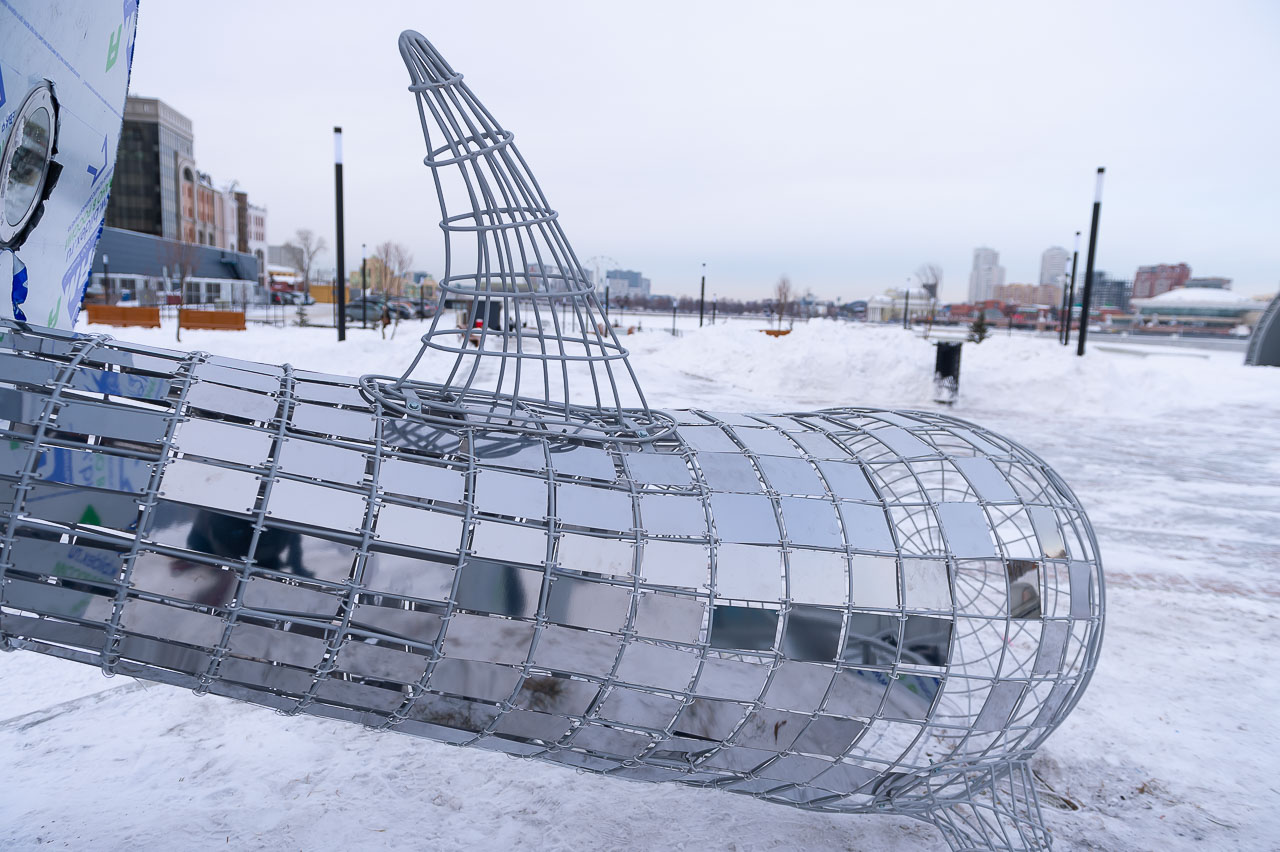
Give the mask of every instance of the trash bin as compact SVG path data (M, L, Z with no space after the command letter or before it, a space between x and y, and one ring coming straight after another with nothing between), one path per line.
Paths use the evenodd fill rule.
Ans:
M958 385L960 370L962 341L940 341L936 343L935 375L934 379L935 387L934 398L936 402L949 405L954 404L958 396Z

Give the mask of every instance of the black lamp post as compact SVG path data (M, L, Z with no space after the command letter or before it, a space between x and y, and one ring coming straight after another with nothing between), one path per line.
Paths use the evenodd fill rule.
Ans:
M703 326L705 299L705 282L706 284L705 267L705 261L702 265L702 272L700 289L699 310L699 328Z
M339 342L344 341L346 336L345 311L346 292L345 285L343 201L342 127L334 127L335 169L336 233L336 245L337 265L336 274L337 296L337 337Z
M366 244L362 244L361 281L362 328L367 328L367 279L366 275L367 269Z
M1071 279L1068 291L1064 293L1065 303L1065 323L1061 337L1062 345L1068 345L1070 340L1071 322L1074 305L1076 271L1078 264L1079 245L1081 232L1077 231L1075 235L1075 241L1073 251Z
M1078 338L1077 356L1085 355L1085 350L1090 311L1097 237L1099 223L1101 198L1105 168L1099 167L1097 172L1094 203L1092 213L1090 242L1088 248L1085 279L1083 289L1080 328Z

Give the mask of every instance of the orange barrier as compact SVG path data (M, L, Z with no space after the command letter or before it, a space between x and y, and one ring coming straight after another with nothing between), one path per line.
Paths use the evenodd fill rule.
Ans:
M159 307L120 306L93 304L89 304L84 307L87 312L87 322L93 324L103 324L126 327L136 327L161 328Z
M791 329L760 329L768 335L776 337L786 335L791 333Z
M181 329L204 330L246 330L245 315L244 311L224 311L179 309L179 325Z

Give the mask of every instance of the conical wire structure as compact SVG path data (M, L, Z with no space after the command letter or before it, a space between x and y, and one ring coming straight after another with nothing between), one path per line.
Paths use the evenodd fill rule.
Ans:
M400 377L366 376L363 386L391 409L432 420L540 432L561 432L585 437L648 440L670 428L649 410L626 354L599 307L592 288L557 218L512 138L424 36L408 30L399 38L399 49L408 70L428 153L424 160L433 175L445 238L445 268L436 312L416 359ZM447 354L451 361L439 382L412 380L411 376L429 353Z

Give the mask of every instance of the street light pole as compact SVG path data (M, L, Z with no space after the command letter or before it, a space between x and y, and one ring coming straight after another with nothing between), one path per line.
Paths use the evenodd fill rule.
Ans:
M1065 326L1061 335L1061 341L1063 345L1068 345L1070 340L1072 313L1074 309L1075 282L1078 263L1079 246L1081 231L1076 231L1072 262L1072 269L1069 290L1064 294L1065 300Z
M335 172L336 224L336 245L337 265L336 274L337 296L337 336L339 343L346 339L345 310L345 282L343 196L342 133L341 127L334 127Z
M1077 355L1083 357L1085 350L1089 319L1098 228L1099 224L1101 200L1105 168L1099 167L1097 171L1094 202L1092 213L1090 242L1088 248L1085 280L1083 286L1081 322L1078 338Z
M109 256L103 253L103 265L104 269L103 280L104 303L110 304L111 295L109 271Z
M909 311L910 289L910 278L908 275L907 284L904 290L904 306L903 329L909 329Z
M676 315L678 302L674 297L672 300L672 315L673 319L672 330L673 337L676 336Z
M712 311L712 324L715 325L717 316L718 295L713 294Z
M704 261L702 264L702 272L700 289L699 312L699 327L701 328L703 325L705 302L705 286L706 280L705 269L706 265Z
M367 269L366 244L362 244L361 282L362 328L367 328L367 295L366 291L367 283L366 273Z

